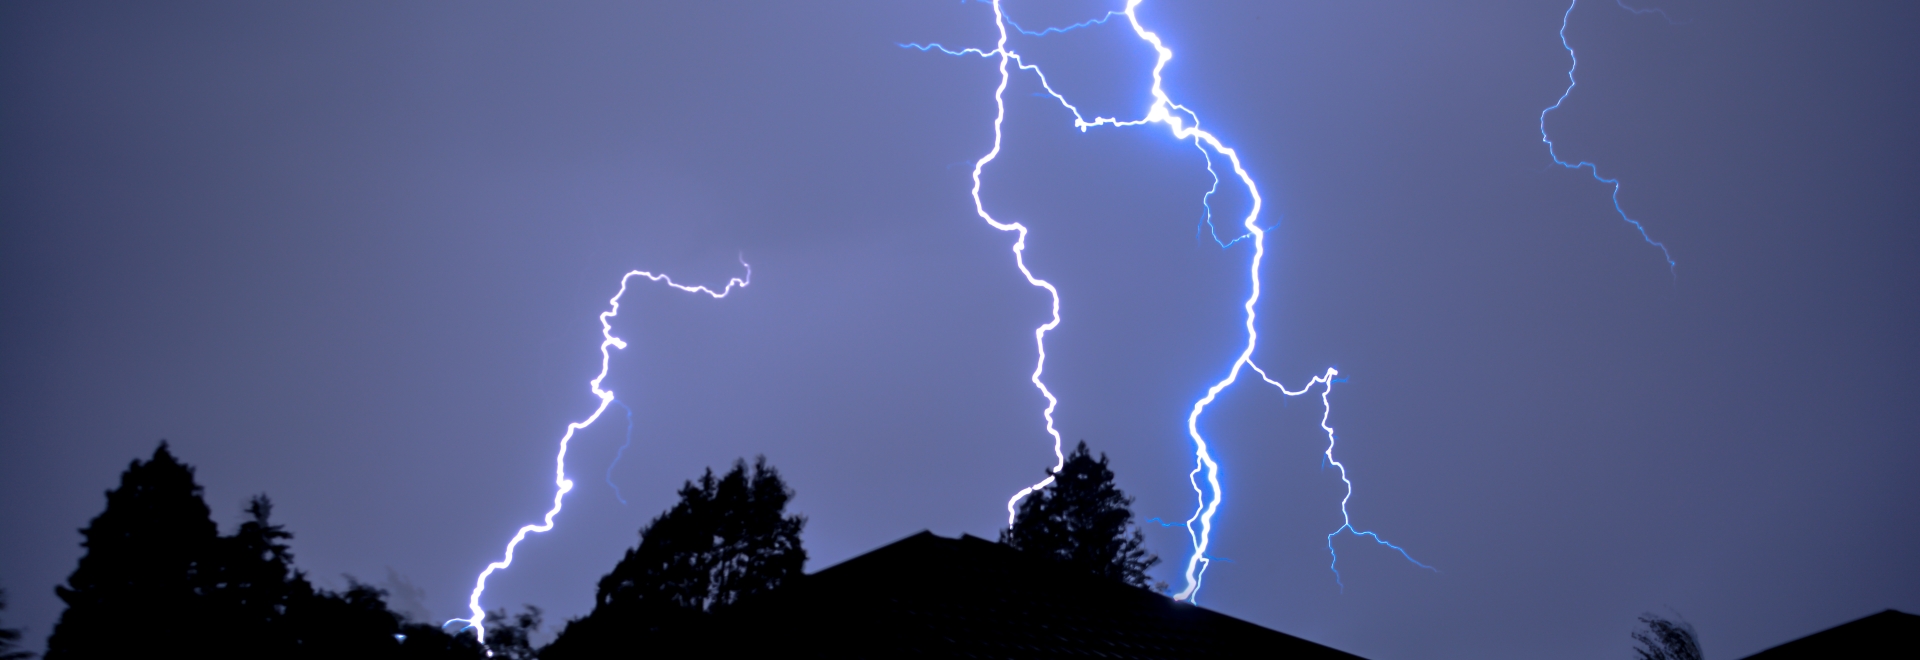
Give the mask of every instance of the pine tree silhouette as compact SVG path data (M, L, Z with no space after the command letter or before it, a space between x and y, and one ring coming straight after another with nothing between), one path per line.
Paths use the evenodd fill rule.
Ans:
M1114 476L1104 452L1096 461L1082 440L1057 472L1049 472L1056 480L1021 501L1013 525L1001 532L1000 541L1016 549L1045 556L1064 564L1147 589L1151 583L1145 572L1160 560L1144 549L1144 533L1133 523L1132 500L1114 484Z
M188 656L213 654L213 643L206 627L208 602L200 597L210 586L207 561L219 537L191 468L177 461L163 441L148 462L135 460L122 476L119 488L107 492L107 509L81 531L87 551L65 585L56 587L56 593L67 605L49 640L46 659L134 657L162 649Z
M315 594L306 580L292 568L292 554L286 542L293 535L269 520L273 504L265 495L258 495L250 500L246 509L247 519L233 536L219 538L204 572L212 587L204 593L210 609L223 629L214 632L230 647L238 649L261 649L287 647L298 637L287 622L288 609Z

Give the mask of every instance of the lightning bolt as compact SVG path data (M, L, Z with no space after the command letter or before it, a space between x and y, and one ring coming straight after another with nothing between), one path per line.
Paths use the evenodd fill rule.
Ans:
M1219 174L1213 165L1216 156L1226 160L1251 197L1251 207L1241 224L1247 233L1230 241L1214 240L1224 248L1250 237L1254 252L1248 274L1251 291L1244 303L1246 342L1224 377L1210 386L1188 413L1187 428L1195 449L1195 466L1188 477L1197 499L1195 513L1182 525L1188 529L1192 548L1184 569L1185 587L1173 598L1194 601L1210 560L1207 556L1214 517L1223 498L1218 466L1198 425L1207 408L1223 390L1235 384L1244 368L1249 368L1290 396L1303 393L1314 384L1332 385L1333 369L1296 392L1267 377L1251 360L1258 346L1257 315L1266 230L1257 223L1263 202L1258 188L1237 154L1215 135L1200 128L1199 118L1191 109L1173 102L1163 87L1163 70L1174 55L1157 34L1144 28L1135 11L1142 0L1128 0L1124 10L1062 28L1027 30L1008 18L1001 0L992 0L999 40L991 51L977 48L954 49L938 44L898 44L904 48L997 59L1000 80L995 92L996 109L992 149L974 163L972 194L977 215L996 230L1018 232L1013 248L1016 264L1030 285L1047 290L1052 300L1052 319L1035 330L1039 358L1030 380L1048 402L1043 414L1056 457L1055 473L1062 467L1061 439L1053 420L1058 401L1042 380L1046 359L1045 334L1060 324L1058 289L1033 275L1023 260L1027 226L995 220L985 209L980 195L982 170L1000 154L1006 110L1004 96L1011 79L1010 66L1033 73L1044 90L1072 114L1074 127L1082 132L1095 127L1165 126L1177 140L1191 141L1205 158L1215 183L1203 198L1203 226L1212 231L1211 196L1218 190ZM1137 37L1157 51L1150 91L1153 100L1142 118L1126 120L1097 116L1091 119L1050 85L1044 72L1008 47L1010 31L1037 37L1104 24L1115 16L1124 16ZM1342 478L1348 493L1342 500L1343 526L1328 536L1330 553L1333 537L1344 531L1367 536L1410 556L1372 532L1358 532L1353 526L1345 508L1353 487L1341 465ZM1009 526L1014 522L1019 501L1054 481L1052 476L1017 492L1008 502ZM1330 437L1325 459L1332 461L1333 434L1323 415L1322 425ZM1336 554L1333 573L1339 582Z
M471 617L466 619L452 619L443 624L443 628L461 624L461 631L472 629L476 639L485 643L483 622L486 614L480 603L488 578L497 571L504 570L511 566L517 545L532 533L545 533L554 527L556 517L561 511L564 496L573 488L573 483L566 475L566 457L570 442L576 432L592 425L615 400L614 392L600 388L607 375L611 348L625 349L627 342L611 333L610 319L618 315L620 302L627 290L629 279L640 277L689 293L704 293L715 299L724 298L736 288L744 288L751 283L751 267L742 259L741 264L747 271L744 278L731 278L719 292L704 286L692 286L676 283L667 275L637 270L628 272L621 278L619 290L609 301L609 309L599 314L603 340L598 349L602 357L599 373L587 384L599 402L593 413L581 421L568 424L560 440L556 460L555 483L557 487L552 506L541 523L521 526L506 546L503 559L489 564L479 575L469 599Z
M1643 224L1629 216L1619 202L1621 183L1617 178L1605 178L1599 173L1596 165L1588 161L1568 162L1559 157L1546 129L1547 114L1560 108L1577 85L1575 75L1578 65L1577 54L1566 38L1566 31L1571 14L1577 6L1579 0L1572 0L1564 13L1559 35L1563 48L1568 52L1571 62L1568 73L1569 85L1555 103L1540 112L1540 129L1543 141L1548 147L1550 158L1557 164L1567 169L1587 169L1595 180L1609 185L1612 189L1612 202L1618 216L1636 229L1645 242L1659 249L1669 266L1671 272L1677 277L1677 265L1665 244L1651 238ZM1637 15L1657 13L1671 23L1672 19L1659 9L1638 9L1628 6L1621 0L1615 0L1621 7Z

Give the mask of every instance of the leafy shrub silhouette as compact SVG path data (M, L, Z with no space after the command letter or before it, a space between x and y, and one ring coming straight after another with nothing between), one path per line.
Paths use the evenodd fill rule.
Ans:
M1647 612L1639 617L1640 627L1631 634L1637 643L1634 649L1637 660L1702 660L1703 656L1695 633L1691 625L1682 620L1677 622Z
M793 493L762 455L749 470L744 460L736 461L731 470L717 478L709 468L698 481L687 481L679 491L679 502L641 529L639 546L629 549L614 569L599 581L594 611L568 624L555 642L542 651L543 658L595 657L640 645L666 651L693 648L711 613L726 609L742 599L773 590L786 581L800 575L807 556L799 538L806 521L803 516L784 513Z

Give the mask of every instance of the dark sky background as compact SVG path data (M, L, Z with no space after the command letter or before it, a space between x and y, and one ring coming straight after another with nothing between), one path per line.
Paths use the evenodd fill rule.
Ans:
M434 620L459 615L473 576L551 500L555 439L593 406L597 322L622 273L639 267L717 286L752 262L753 286L721 302L645 285L627 295L608 387L634 408L633 446L604 482L626 426L617 415L580 434L569 464L577 484L556 532L531 539L488 591L488 606L540 605L556 623L590 608L594 583L700 469L764 453L797 489L813 571L920 530L994 537L1008 496L1053 463L1028 373L1048 297L1019 278L1005 235L972 216L968 170L991 143L993 63L901 50L903 40L991 47L991 9L978 3L915 1L782 3L4 3L0 17L0 577L12 600L4 620L42 643L61 607L51 591L76 565L79 535L127 464L165 438L193 465L225 530L251 493L271 494L303 568L335 589L350 575L395 589L397 605ZM1624 658L1636 614L1678 613L1697 626L1710 658L1731 658L1889 607L1920 613L1920 375L1919 160L1920 11L1901 3L1667 2L1673 22L1589 0L1571 14L1581 84L1548 124L1563 154L1625 181L1621 203L1674 251L1676 271L1613 214L1607 187L1549 161L1536 122L1567 84L1559 2L1147 2L1140 17L1176 50L1166 88L1244 157L1270 204L1260 363L1293 385L1332 365L1351 378L1332 393L1355 522L1407 548L1437 575L1351 536L1340 541L1344 594L1328 569L1324 536L1338 526L1338 475L1319 466L1318 402L1242 383L1206 416L1226 488L1203 606L1373 658ZM1157 129L1074 131L1065 112L1016 76L1003 155L985 175L989 210L1032 227L1028 263L1062 290L1064 323L1048 340L1061 432L1107 453L1140 518L1189 516L1187 409L1237 352L1248 250L1195 238L1207 176L1197 151ZM1093 114L1141 113L1152 52L1119 24L1015 44ZM1094 1L1009 3L1023 25L1069 24L1117 7ZM1148 529L1170 583L1187 549L1184 529ZM1230 185L1215 199L1227 219L1245 207L1245 191Z

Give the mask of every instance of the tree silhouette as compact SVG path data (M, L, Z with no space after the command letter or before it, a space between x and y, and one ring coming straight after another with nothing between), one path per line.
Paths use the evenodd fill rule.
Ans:
M1678 622L1649 613L1639 616L1640 626L1631 635L1637 643L1634 649L1638 660L1701 660L1703 656L1693 627L1682 620Z
M596 606L618 606L624 604L653 604L674 609L705 612L730 605L742 597L769 590L787 578L799 574L806 558L799 536L805 524L804 516L784 516L784 509L792 494L774 470L759 456L749 474L745 461L737 461L728 473L716 480L710 468L697 483L688 481L679 492L682 499L641 531L641 545L628 551L616 568L599 582Z
M541 653L546 658L584 657L640 642L657 646L687 640L686 631L700 628L708 613L724 609L744 598L771 590L801 573L806 557L800 538L806 518L784 513L793 493L763 457L757 457L750 472L744 460L736 461L731 470L717 479L709 468L698 481L687 481L679 491L680 501L640 530L641 544L628 550L621 561L598 584L595 609L586 617L570 622L558 639Z
M183 655L206 655L215 651L203 624L208 620L207 601L200 597L209 587L208 562L219 537L191 468L176 460L164 440L146 463L136 459L122 475L119 488L107 492L108 507L81 531L87 551L65 585L56 587L56 593L67 605L50 636L46 658L136 657L160 648Z
M293 534L270 521L272 503L266 495L257 495L249 501L246 509L247 519L233 536L218 538L204 572L210 587L204 593L210 608L219 615L215 621L226 629L216 631L231 647L243 649L270 648L287 645L295 636L287 621L288 609L315 595L304 577L292 568L292 554L286 542Z
M120 487L107 493L107 509L82 530L87 550L67 584L55 590L67 604L47 645L49 659L174 656L206 658L415 658L478 659L486 654L469 636L450 636L435 626L409 621L389 610L380 591L354 582L344 594L318 590L292 564L291 533L270 521L272 503L262 494L247 504L247 519L232 536L219 536L190 467L176 459L163 441L149 461L134 461L122 476Z
M1042 555L1062 563L1146 589L1151 583L1145 572L1160 560L1144 549L1144 533L1134 524L1130 504L1134 501L1114 485L1114 476L1104 452L1096 461L1083 440L1067 458L1058 472L1048 472L1055 480L1021 500L1014 523L1000 533L1000 541L1019 550Z

